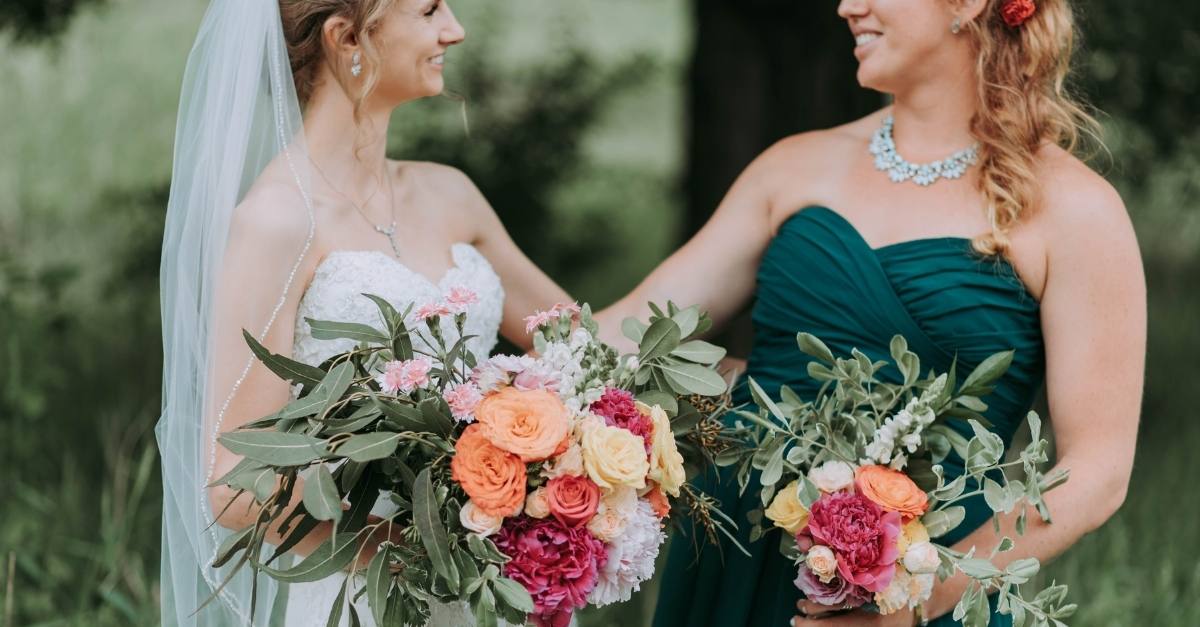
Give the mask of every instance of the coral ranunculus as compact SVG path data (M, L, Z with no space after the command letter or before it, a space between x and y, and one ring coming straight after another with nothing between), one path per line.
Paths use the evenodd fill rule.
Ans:
M526 466L517 456L493 445L481 434L479 425L473 424L466 428L456 443L454 456L451 461L452 478L460 484L477 508L490 515L502 517L514 515L522 509L525 500Z
M1032 16L1036 11L1036 3L1032 0L1008 0L1001 6L1001 14L1002 18L1007 25L1014 28L1020 26Z
M584 476L563 475L550 480L546 485L545 497L550 513L564 525L570 527L577 527L587 523L596 512L600 499L600 489L592 480Z
M887 510L898 512L905 523L924 514L928 508L928 496L909 477L902 472L878 465L861 466L856 473L855 482L859 492L878 505Z
M476 407L475 414L483 435L494 445L518 456L526 463L545 460L555 454L568 435L571 427L566 407L556 394L543 390L520 390L509 387L488 396Z
M804 540L827 546L833 550L838 559L838 570L840 577L871 592L879 592L886 588L894 575L899 554L897 546L901 528L900 514L887 512L863 495L838 493L821 497L812 506L807 527L799 534L798 541L804 544Z
M573 610L586 605L588 596L596 585L599 571L607 562L607 552L604 543L592 536L585 527L566 527L552 517L540 520L521 516L507 520L500 531L493 538L498 549L512 559L503 566L504 575L524 586L534 600L534 614L530 617L538 624L565 624Z

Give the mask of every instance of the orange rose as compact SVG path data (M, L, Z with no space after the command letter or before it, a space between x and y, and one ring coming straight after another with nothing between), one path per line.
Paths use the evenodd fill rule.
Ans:
M496 446L504 450L517 455L526 463L545 460L555 454L567 440L571 427L567 409L557 395L545 390L524 390L508 387L486 397L476 408L475 415L483 436Z
M515 455L492 445L482 434L480 426L473 424L466 428L456 443L454 456L451 461L452 478L461 485L477 509L489 515L498 517L513 516L521 510L525 500L526 470L524 463Z
M855 482L859 492L868 499L887 510L899 513L905 523L925 513L928 507L928 496L908 477L903 473L883 466L872 465L859 468L856 474Z

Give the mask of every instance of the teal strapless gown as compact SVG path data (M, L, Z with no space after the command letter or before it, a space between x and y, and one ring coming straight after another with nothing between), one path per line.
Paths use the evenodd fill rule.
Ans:
M974 254L966 238L934 238L915 240L873 249L847 220L830 208L807 207L786 220L766 250L757 275L753 345L746 372L775 397L781 385L788 385L803 397L813 398L819 386L805 374L808 358L797 349L796 333L803 330L822 338L837 355L848 355L856 347L875 360L890 360L889 343L894 334L902 334L921 361L923 371L947 371L957 355L960 379L990 354L1015 348L1014 363L987 399L987 417L1007 447L1038 392L1043 379L1044 357L1038 306L1007 262ZM739 536L752 555L747 557L726 541L719 552L709 545L696 555L690 537L671 542L654 621L655 627L784 627L796 613L795 567L779 553L780 530L776 529L750 545L745 513L759 506L758 491L750 489L740 498L731 472L699 479L697 484L722 502L724 511L741 526ZM990 511L981 498L965 502L967 515L963 526L938 541L953 544L989 519ZM953 455L944 465L949 478L963 474L962 460ZM748 403L751 397L743 384L735 393L735 402ZM899 380L899 373L893 366L882 371L881 378ZM958 624L947 615L931 623L941 627ZM1008 616L993 615L992 625L1009 625ZM970 437L969 427L955 423L966 436Z

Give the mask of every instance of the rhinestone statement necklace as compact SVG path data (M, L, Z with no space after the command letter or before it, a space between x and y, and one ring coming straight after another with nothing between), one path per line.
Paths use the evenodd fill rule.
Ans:
M898 154L893 137L893 117L889 114L884 120L882 126L874 133L869 146L870 153L874 156L874 165L877 170L887 172L891 181L898 183L910 180L921 186L928 186L940 179L957 179L964 175L967 169L977 161L978 144L959 151L944 159L925 164L910 163Z

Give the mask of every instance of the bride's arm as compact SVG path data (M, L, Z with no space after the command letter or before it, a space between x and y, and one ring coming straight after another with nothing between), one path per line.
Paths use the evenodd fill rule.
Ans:
M473 244L490 263L499 277L505 293L500 334L526 351L532 348L532 340L525 330L524 318L538 310L546 310L558 303L570 302L574 300L522 252L509 235L491 205L469 178L459 170L446 166L434 166L444 180L441 188L451 190L474 232Z
M285 284L309 234L309 223L293 187L260 183L234 211L226 251L216 285L212 335L213 348L209 395L210 408L201 435L204 470L211 459L213 466L208 482L224 475L243 459L210 439L214 428L224 434L278 410L291 400L290 385L253 358L242 335L243 328L258 337L274 313L270 329L262 343L274 353L291 357L298 304L317 261L317 252L311 247L294 277L280 308L275 312ZM261 510L249 492L240 494L226 486L216 486L207 491L213 519L224 528L239 530L253 524ZM309 554L332 534L332 523L322 522L291 551L302 556ZM267 531L266 542L277 545L284 541L275 524ZM297 481L288 511L302 500L303 480Z

